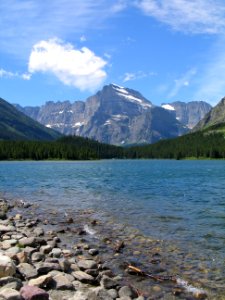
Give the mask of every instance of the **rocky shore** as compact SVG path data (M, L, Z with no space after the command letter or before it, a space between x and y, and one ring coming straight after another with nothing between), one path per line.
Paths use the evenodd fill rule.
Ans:
M207 299L207 293L196 289L191 295L186 293L185 288L170 278L168 283L163 283L164 276L145 278L146 273L130 268L127 262L129 251L123 255L123 248L129 243L129 239L125 242L120 236L106 235L98 239L94 236L97 231L100 221L89 217L89 212L84 212L75 218L67 214L58 216L57 212L45 213L33 205L18 200L13 202L0 199L0 299L15 300L112 300L129 300L134 299L139 300L168 299ZM156 266L160 260L160 254L155 251L152 260L152 265ZM149 289L144 290L140 289L142 280L148 280ZM138 248L132 257L138 256L141 250ZM149 246L152 241L143 241ZM104 225L100 229L104 232ZM134 275L129 275L133 271ZM164 272L158 269L160 273Z

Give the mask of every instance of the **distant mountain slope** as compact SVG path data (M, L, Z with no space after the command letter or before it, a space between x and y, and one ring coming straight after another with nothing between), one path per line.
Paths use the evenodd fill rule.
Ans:
M91 138L106 143L117 145L123 145L139 143L152 143L161 139L175 137L187 132L187 128L180 123L170 112L160 107L155 106L137 91L119 86L114 84L111 84L103 87L103 89L87 99L85 102L81 101L77 101L71 104L69 101L59 102L48 102L44 105L38 108L25 107L24 108L16 106L23 112L32 117L49 128L53 128L67 135L71 134Z
M194 132L172 139L160 141L154 144L129 148L128 157L143 158L173 159L196 158L203 158L212 159L221 158L225 159L225 123L221 123L220 125L214 125L206 128L206 129Z
M4 100L0 97L0 140L53 140L62 136L59 133L45 127L32 119L16 109L15 107Z
M176 117L179 121L190 129L191 129L212 109L211 105L206 102L200 101L192 101L187 103L183 102L177 101L172 103L166 104L162 104L162 107L170 111L175 114Z
M221 99L221 100L212 110L208 112L202 120L194 127L193 131L201 130L208 127L213 125L217 125L225 123L225 97Z

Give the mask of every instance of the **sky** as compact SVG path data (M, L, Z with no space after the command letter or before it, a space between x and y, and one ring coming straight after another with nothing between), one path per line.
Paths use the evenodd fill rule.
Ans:
M217 104L225 94L225 0L219 0L67 0L0 0L0 97L12 103L17 103L23 106L32 106L43 105L46 101L83 100L101 90L103 86L112 83L137 90L154 104L169 103L176 101L206 101L213 105Z

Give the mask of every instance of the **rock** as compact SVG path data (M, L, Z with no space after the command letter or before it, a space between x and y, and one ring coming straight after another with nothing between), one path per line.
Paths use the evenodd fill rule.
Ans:
M5 288L1 289L0 293L0 297L1 295L4 299L9 300L21 300L21 296L19 292L17 290L10 288Z
M63 251L59 248L53 248L50 254L52 256L58 258L61 256L62 252Z
M44 230L40 227L36 227L33 231L34 235L38 237L41 236L45 235L44 234Z
M101 287L99 287L95 288L92 292L91 290L88 294L88 299L91 300L113 300L113 299L110 294L109 294L107 290L106 290Z
M57 274L57 275L53 277L54 285L54 286L56 289L65 290L69 289L69 290L73 289L73 285L71 281L62 273L63 274Z
M116 299L118 297L118 293L116 289L111 289L107 290L108 294L114 299Z
M93 256L97 255L99 252L97 249L89 249L88 253Z
M15 231L15 227L10 225L0 225L0 232L2 233L11 232Z
M36 241L35 237L31 237L27 238L25 237L19 240L19 244L23 247L28 247L26 246L35 247L36 245Z
M49 273L51 271L56 270L61 271L61 268L59 264L58 263L42 262L44 263L39 263L35 265L37 271L40 275Z
M78 280L83 283L89 283L91 284L95 282L95 281L94 277L93 277L82 271L76 271L71 274Z
M28 246L24 248L24 251L28 256L30 259L32 255L34 252L37 252L37 248L32 247Z
M122 286L124 287L121 287L118 293L120 297L120 298L125 297L135 298L139 296L137 294L131 287L127 286Z
M45 255L39 252L34 252L33 254L32 252L31 259L32 262L36 262L43 261L45 259Z
M1 243L1 249L6 250L12 247L13 245L14 247L17 243L17 240L15 239L8 239L10 240L6 240Z
M118 282L115 280L105 275L103 275L103 276L100 283L102 287L104 287L106 289L110 289L114 288L118 286Z
M64 259L60 261L59 264L62 270L62 271L67 272L70 270L71 270L71 263L66 259Z
M45 287L51 284L52 284L53 280L53 278L51 274L46 274L48 275L43 275L37 278L33 279L32 278L29 282L29 285L34 286L41 287Z
M16 259L17 259L19 263L27 263L28 259L28 256L26 252L24 251L22 251L16 254Z
M51 252L52 251L52 247L49 245L45 245L40 247L40 252L44 254L47 254Z
M15 274L16 270L15 264L14 263L11 259L10 257L0 254L0 278L8 276L11 276Z
M9 257L14 259L15 257L16 259L17 254L22 251L21 250L19 247L15 246L16 247L12 247L10 248L5 251L5 255L7 255Z
M6 212L2 211L0 211L0 219L2 220L6 220L7 219L7 215Z
M20 290L20 289L23 285L21 280L20 279L9 276L7 277L0 278L0 287L5 287L12 288L16 290Z
M77 264L80 269L83 270L92 269L96 269L97 267L97 263L93 260L79 260Z
M49 300L49 294L43 290L35 286L23 286L25 287L21 288L20 293L24 300Z
M88 292L86 291L77 291L74 295L74 296L67 300L90 300L88 297Z
M21 274L22 274L25 279L30 279L36 277L38 274L37 270L31 265L27 263L20 263L17 267L17 268Z
M17 214L14 216L14 220L17 221L24 219L23 218L21 214Z

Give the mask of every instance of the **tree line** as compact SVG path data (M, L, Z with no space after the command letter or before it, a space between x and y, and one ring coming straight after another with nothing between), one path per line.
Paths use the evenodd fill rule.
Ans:
M136 159L140 158L157 159L173 159L196 158L210 158L214 159L219 158L225 159L225 137L223 131L207 130L193 133L182 136L175 139L163 140L154 144L148 145L128 147L126 148L100 143L91 139L74 136L69 136L61 138L55 141L43 142L45 141L0 141L0 160L48 160L52 159L65 160L79 160L110 159L115 158L124 159Z

